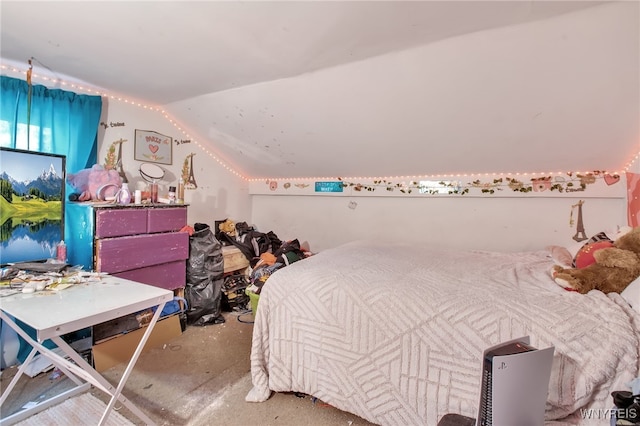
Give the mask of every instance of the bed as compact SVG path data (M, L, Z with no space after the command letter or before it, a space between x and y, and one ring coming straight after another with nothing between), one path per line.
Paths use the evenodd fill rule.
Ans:
M481 358L484 349L504 341L529 335L533 347L544 348L554 346L555 350L545 417L552 424L582 424L583 409L609 409L612 405L610 391L627 389L626 384L640 374L640 317L618 293L604 294L596 290L584 295L562 289L552 280L549 272L554 262L547 250L513 253L447 250L426 246L376 241L355 241L317 254L275 272L263 287L255 319L251 357L252 390L246 396L247 401L264 402L273 392L298 392L311 395L329 404L380 425L435 425L445 413L455 413L476 418L479 399Z

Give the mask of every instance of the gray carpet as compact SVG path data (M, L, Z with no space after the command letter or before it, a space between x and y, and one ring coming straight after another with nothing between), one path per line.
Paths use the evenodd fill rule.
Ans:
M82 426L92 424L98 424L104 412L106 405L99 399L87 392L68 399L61 403L34 415L16 424L19 426ZM112 410L107 419L106 425L111 426L132 426L133 424L119 413Z
M371 426L369 422L352 414L344 412L308 396L285 393L274 393L269 400L261 403L246 403L244 398L251 388L249 359L253 326L251 315L240 316L226 312L227 323L202 327L189 326L182 335L142 354L123 390L123 395L144 412L159 426L245 426L249 425L272 426ZM69 379L47 372L32 378L23 376L2 408L4 415L8 415L20 409L25 403L54 395L66 390L73 384ZM123 375L126 365L120 364L101 373L111 383L116 385ZM118 414L124 416L135 425L142 426L142 422L126 408L117 403ZM3 371L0 377L0 388L4 388L11 380L18 368L10 368ZM96 388L90 393L106 405L109 400L108 396ZM80 423L84 425L98 424L99 416L93 421ZM77 426L67 421L64 426ZM37 425L57 424L45 422Z

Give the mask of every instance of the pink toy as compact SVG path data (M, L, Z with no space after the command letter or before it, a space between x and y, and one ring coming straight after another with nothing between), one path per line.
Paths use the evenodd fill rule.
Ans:
M80 195L77 201L103 200L108 197L114 197L117 192L122 185L122 180L117 171L104 169L102 165L97 164L88 169L82 169L76 173L67 175L67 180L69 184L73 186Z

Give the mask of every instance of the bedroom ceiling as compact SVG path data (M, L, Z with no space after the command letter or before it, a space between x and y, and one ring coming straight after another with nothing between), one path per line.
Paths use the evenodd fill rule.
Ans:
M28 58L34 58L34 72L80 82L166 109L198 142L207 143L230 165L247 177L392 176L463 173L621 170L640 149L639 12L638 2L524 1L307 1L303 2L167 1L43 1L1 1L0 55L4 62L25 69Z

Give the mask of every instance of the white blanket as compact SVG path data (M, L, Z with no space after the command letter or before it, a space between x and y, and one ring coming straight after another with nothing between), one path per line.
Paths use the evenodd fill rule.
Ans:
M251 364L253 388L245 398L249 401L265 401L272 392L296 391L314 396L327 403L381 425L435 425L445 413L457 413L476 418L479 399L481 358L484 349L504 341L528 335L534 348L554 346L555 352L545 418L582 425L583 409L606 409L612 407L611 390L627 390L625 384L640 374L640 316L628 306L618 294L605 295L597 290L585 295L563 290L550 279L551 260L546 252L501 253L473 251L452 251L409 245L359 241L327 250L275 272L263 287L254 324Z

